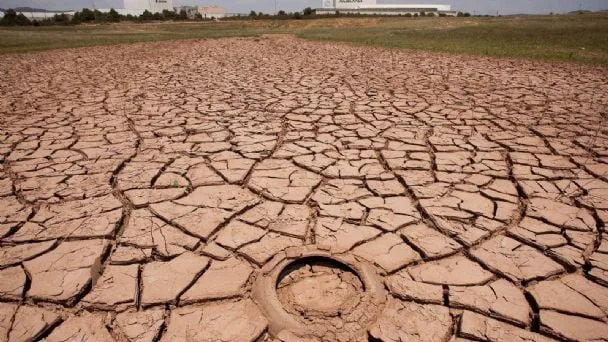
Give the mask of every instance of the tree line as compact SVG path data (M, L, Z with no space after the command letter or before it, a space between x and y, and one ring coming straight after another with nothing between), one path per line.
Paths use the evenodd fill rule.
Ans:
M84 23L113 23L123 21L139 22L152 21L163 21L172 20L176 21L185 20L204 20L201 14L197 12L193 16L189 16L185 9L178 12L163 10L162 12L152 13L146 10L139 16L130 14L122 15L112 8L107 12L102 12L98 10L92 10L84 8L80 11L75 12L73 16L62 13L57 13L45 19L31 19L22 13L18 12L13 9L9 9L4 12L4 17L0 19L0 25L4 26L49 25L72 25ZM315 12L312 8L308 7L301 11L289 12L281 10L274 14L266 14L262 12L251 11L249 15L225 17L225 19L235 20L244 19L302 19L316 17ZM321 17L329 17L348 16L350 17L371 16L363 14L342 14L337 11L334 15L324 15ZM435 13L405 14L404 17L435 16ZM457 17L470 17L469 13L458 12ZM446 16L440 12L439 16ZM216 19L212 17L209 19Z
M57 13L44 19L31 19L22 13L11 9L6 10L3 18L0 19L0 25L5 26L44 25L61 24L65 25L87 23L110 23L124 21L131 21L136 22L147 21L186 20L190 19L184 9L179 12L164 10L162 12L152 13L146 10L139 16L129 14L125 15L120 14L113 8L106 12L102 12L98 10L92 10L84 8L80 11L75 12L73 16L62 13ZM203 20L201 13L196 13L193 19Z

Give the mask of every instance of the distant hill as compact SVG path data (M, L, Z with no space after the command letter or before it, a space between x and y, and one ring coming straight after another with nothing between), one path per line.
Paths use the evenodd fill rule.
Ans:
M45 9L36 8L28 7L15 7L14 10L18 12L51 12Z

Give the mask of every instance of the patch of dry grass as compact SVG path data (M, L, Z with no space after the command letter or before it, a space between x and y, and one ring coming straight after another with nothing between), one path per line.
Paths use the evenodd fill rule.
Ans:
M304 20L246 20L215 22L197 22L129 23L69 26L0 28L0 53L36 51L49 49L179 39L203 39L242 36L257 36L265 34L295 34L305 39L340 41L384 47L481 55L568 61L589 64L608 65L608 14L479 18L404 18L365 17L323 18Z

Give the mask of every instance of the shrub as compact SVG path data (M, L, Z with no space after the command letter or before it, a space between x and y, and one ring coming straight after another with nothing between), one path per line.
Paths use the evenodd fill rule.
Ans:
M311 7L308 7L303 10L303 14L306 16L312 15L313 13L313 11Z
M257 15L257 13L253 10L252 10L249 15L251 17L256 17Z
M405 17L412 17L412 14L411 13L407 13L406 12Z

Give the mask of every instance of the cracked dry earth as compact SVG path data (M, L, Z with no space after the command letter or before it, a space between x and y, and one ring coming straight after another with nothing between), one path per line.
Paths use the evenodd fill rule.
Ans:
M317 340L422 341L491 341L608 340L608 128L606 116L608 90L606 69L570 65L395 51L333 43L312 43L285 36L260 38L150 43L2 56L0 95L0 341L276 341ZM352 270L326 265L304 265L278 280L276 293L286 312L301 322L314 322L314 334L276 333L260 301L252 296L252 287L279 254L291 254L303 246L332 255L345 255L370 266L381 280L383 295L370 310L358 310L365 287Z

